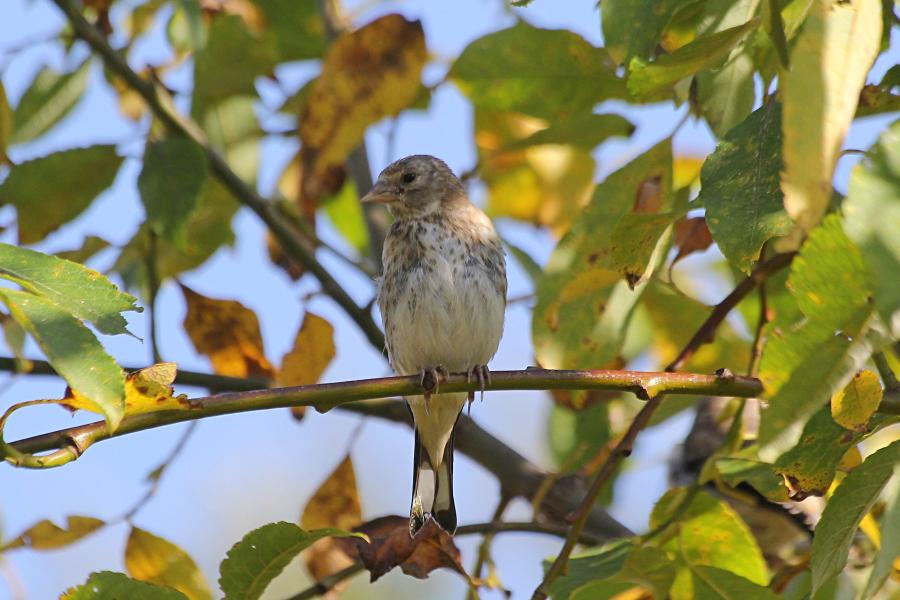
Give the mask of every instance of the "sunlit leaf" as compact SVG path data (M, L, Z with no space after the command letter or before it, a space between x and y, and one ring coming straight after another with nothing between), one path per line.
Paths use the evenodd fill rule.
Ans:
M505 150L519 149L534 145L551 144L571 145L587 150L591 150L610 137L628 137L634 132L634 125L620 115L586 113L553 123L548 127L535 132L527 137L515 141L505 146Z
M897 560L900 555L900 466L894 466L893 480L891 494L886 500L886 506L881 521L881 545L862 595L863 598L872 598L892 570L897 570Z
M859 248L868 267L873 274L874 303L884 320L893 330L895 335L900 335L900 285L895 284L900 276L900 238L897 234L900 229L900 122L895 122L880 138L860 164L853 169L850 179L848 194L843 206L847 234Z
M46 66L39 71L21 98L13 113L13 132L11 142L15 144L24 143L40 136L69 114L85 93L91 62L88 58L80 66L70 73L59 73Z
M332 225L343 237L349 245L362 255L368 255L370 247L369 232L356 188L351 179L347 179L339 192L331 198L327 198L322 201L327 216Z
M715 466L722 480L730 486L735 487L742 483L748 484L768 499L777 502L787 502L789 498L787 490L783 483L782 478L775 473L773 465L756 460L741 458L726 457L715 460Z
M754 80L754 65L752 57L747 48L753 39L750 35L747 40L736 45L720 67L700 72L697 76L697 98L703 115L717 136L721 138L733 127L742 121L752 112L755 101ZM720 31L745 23L752 19L757 12L761 0L709 0L705 4L698 31L699 35Z
M769 403L762 415L759 436L762 457L769 461L794 444L799 437L803 423L837 391L845 385L871 354L870 342L866 338L873 312L870 302L869 275L859 251L847 237L837 216L831 216L813 231L792 264L787 286L801 311L801 320L794 323L772 322L760 366L760 375Z
M347 536L352 534L336 529L322 529L311 531L305 531L295 524L284 522L278 522L265 525L247 534L229 550L220 567L219 584L227 600L254 600L260 597L270 582L303 550L312 545L315 541L328 536Z
M307 530L332 527L348 531L362 522L362 512L353 464L348 454L316 491L307 503L301 518L301 526ZM302 558L314 579L320 580L349 566L353 561L333 538L325 538L318 541L303 553Z
M562 472L576 472L608 444L611 434L607 404L599 402L580 411L557 405L553 405L548 422L548 441L556 463Z
M667 598L669 590L674 580L676 571L675 563L671 560L666 552L658 548L650 546L636 547L631 551L624 562L620 571L611 578L614 580L634 583L651 590L654 598Z
M180 246L185 244L184 234L187 221L195 206L207 172L207 161L203 149L191 139L174 137L147 144L142 169L137 182L149 226L155 233Z
M121 573L104 571L92 573L85 584L70 589L61 596L61 600L122 600L126 598L130 600L189 600L186 596L177 590L132 579Z
M877 375L873 371L865 370L856 374L846 386L832 398L831 403L832 416L835 422L847 429L855 431L866 431L869 420L879 406L882 396L881 384Z
M132 527L125 548L125 566L129 575L135 579L175 589L181 592L191 600L211 600L212 595L202 573L192 558L176 545L162 538L136 527Z
M278 383L282 386L296 386L316 383L335 356L335 348L333 338L334 331L332 326L328 321L313 313L307 312L295 337L293 348L283 357L280 371L278 375ZM305 407L296 407L293 411L294 416L303 416Z
M3 550L18 548L30 548L36 550L48 550L61 548L69 545L89 535L105 525L104 521L92 517L78 516L66 516L66 527L61 527L48 520L42 520L29 528L2 546Z
M420 22L407 20L399 14L388 14L360 28L341 35L330 46L320 74L312 85L309 98L300 117L299 132L301 141L302 189L304 197L317 198L322 196L318 181L333 167L342 163L346 157L361 141L368 126L382 118L398 114L415 100L421 86L420 74L426 59L424 32Z
M878 52L881 33L881 3L869 0L815 0L791 52L791 69L782 75L780 83L784 107L784 157L785 167L782 178L786 210L804 233L812 230L822 218L831 198L832 176L846 132L854 115L862 86Z
M489 34L470 43L451 68L449 75L479 109L520 112L544 118L561 118L589 112L595 104L604 100L624 97L624 82L616 76L613 63L604 49L594 47L580 36L570 31L540 29L521 21L512 27Z
M128 374L125 381L126 403L126 415L130 415L165 410L186 410L190 408L190 403L185 395L175 395L172 386L175 380L177 370L175 363L160 363Z
M691 568L694 597L712 600L743 600L752 598L754 600L777 600L782 597L768 589L764 584L755 583L726 569L698 565Z
M26 338L26 330L16 320L6 313L0 313L0 324L3 330L3 338L14 357L16 372L29 372L32 367L32 362L26 358L24 350Z
M208 137L211 144L222 152L232 170L247 182L255 182L259 165L260 141L263 134L256 117L253 104L258 101L253 95L233 95L206 107L203 113L197 117Z
M640 58L633 58L629 64L628 91L639 98L658 99L665 97L665 90L682 79L696 73L701 70L718 66L726 59L734 47L751 31L759 25L759 19L754 19L741 25L699 37L694 41L670 54L665 54L650 63Z
M665 140L612 175L595 190L592 200L557 246L550 258L537 288L537 304L533 313L532 332L537 359L545 368L600 368L617 357L624 339L625 327L644 286L631 290L614 267L611 244L613 233L621 220L636 211L648 212L651 203L657 213L672 209L673 200L671 192L672 159L669 139Z
M868 513L900 461L900 440L873 454L847 476L837 488L828 503L817 526L813 540L811 564L813 583L813 593L822 586L824 582L840 572L846 564L849 549L860 521Z
M649 58L659 42L664 30L678 10L690 4L692 0L665 0L661 2L654 0L605 0L600 4L603 35L607 49L617 64L626 64L632 57Z
M124 414L124 372L106 352L91 331L71 314L50 301L30 293L12 290L3 290L0 294L0 299L7 304L14 318L37 342L56 372L63 377L72 389L77 390L94 405L95 411L104 415L110 430L116 429Z
M620 571L630 553L635 546L632 540L614 540L599 548L580 554L573 555L569 561L566 573L557 578L551 585L551 596L555 599L567 600L572 597L578 589L595 580L606 579L613 576Z
M81 214L97 196L112 184L122 161L112 145L100 145L56 152L15 165L0 186L0 204L12 204L16 206L19 237L20 244L33 244L39 242L47 235Z
M274 375L274 370L265 356L258 320L255 314L237 301L213 299L202 295L183 285L181 287L187 306L184 327L197 352L208 356L216 373L237 377L270 377Z
M706 208L706 219L713 237L724 255L741 270L748 274L759 257L761 246L770 238L788 233L793 225L783 207L783 195L780 188L780 175L782 167L781 144L781 107L778 102L770 101L729 132L705 162L701 174L702 187L699 200Z
M97 272L82 265L28 249L0 243L0 277L10 280L43 297L79 318L91 322L100 332L111 335L127 333L126 322L121 312L143 310L136 305L136 298L119 290L109 279Z

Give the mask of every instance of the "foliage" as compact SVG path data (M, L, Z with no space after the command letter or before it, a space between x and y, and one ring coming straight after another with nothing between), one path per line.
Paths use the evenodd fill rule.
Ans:
M724 401L710 417L700 396L663 401L641 414L631 394L610 390L552 390L546 429L555 470L541 483L503 482L499 522L509 494L533 501L536 517L525 529L555 533L577 521L552 503L597 486L578 511L597 511L617 493L613 481L639 430L696 407L696 421L668 491L657 502L644 532L615 540L607 531L569 527L567 548L547 563L541 592L556 598L832 598L842 585L861 598L897 593L900 544L899 382L900 282L900 122L886 125L844 182L835 172L848 133L860 120L899 110L900 69L875 66L896 61L896 4L871 0L603 0L597 9L605 47L573 31L540 27L532 16L542 2L509 1L515 20L468 43L456 57L440 56L413 2L400 13L366 7L345 23L338 3L286 0L39 0L62 7L69 22L51 43L68 65L40 64L16 98L0 83L0 200L18 246L0 242L0 322L15 370L28 373L36 349L69 387L61 399L18 402L0 418L0 432L15 409L47 402L103 415L103 437L132 422L132 431L161 424L196 407L176 391L177 367L161 358L151 313L150 367L125 370L106 350L100 336L130 334L134 312L154 313L159 290L179 287L185 310L181 334L211 366L206 385L223 392L240 380L289 387L315 384L351 344L340 328L367 330L386 215L357 202L371 184L366 143L386 122L411 122L451 87L471 110L470 155L477 157L463 182L495 221L533 299L531 335L536 362L548 369L642 369L759 376L763 401ZM349 452L305 505L298 522L262 524L235 544L221 563L218 586L226 598L257 598L298 555L320 586L309 592L339 594L343 580L365 569L373 581L394 569L420 579L439 568L457 572L474 597L480 587L503 589L489 550L494 523L468 531L485 535L475 571L466 571L454 539L431 521L414 540L403 517L368 518ZM232 217L245 205L267 226L272 263L311 290L335 299L350 319L334 320L308 310L281 362L270 358L257 315L227 292L183 284L236 240ZM197 563L182 547L130 523L146 499L130 510L123 573L95 572L63 598L210 598L215 595ZM79 103L96 84L113 97L141 144L53 146L53 133L77 117ZM72 232L123 181L138 190L145 217L121 242L86 234L74 249L50 254L57 231ZM662 102L707 124L718 142L709 156L683 156L677 136L683 121L634 141L641 106ZM71 514L63 527L45 519L0 542L0 553L57 549L73 544L117 522ZM79 457L95 439L69 438L55 454L31 455L0 435L0 455L13 465L45 468ZM262 198L261 146L287 137L294 143L272 198ZM474 458L496 474L510 450L483 430L470 446L494 444ZM170 63L139 65L136 48L151 40L166 47ZM297 90L285 89L282 73L298 65L311 75ZM808 496L823 497L822 514L795 516ZM332 280L325 256L358 273ZM541 230L532 243L522 243L515 222ZM153 490L180 447L149 476ZM605 151L625 145L630 149L607 165ZM372 403L359 411L395 418ZM718 305L703 302L727 285ZM85 264L109 266L103 275Z

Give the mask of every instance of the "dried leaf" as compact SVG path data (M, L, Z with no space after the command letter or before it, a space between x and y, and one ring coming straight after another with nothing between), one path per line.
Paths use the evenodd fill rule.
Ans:
M700 217L683 218L675 223L674 240L674 244L678 251L671 264L674 266L677 262L695 252L701 252L707 249L712 243L712 237L706 223L705 217L699 216Z
M204 296L183 285L181 287L187 306L187 313L183 324L197 352L208 356L216 373L236 377L256 377L269 378L274 376L274 370L264 354L263 344L258 321L255 314L237 301L212 299Z
M301 526L307 530L332 527L348 531L362 522L361 505L352 461L348 454L344 459L322 484L306 505L301 518ZM354 563L334 538L323 538L315 543L303 553L302 557L313 579L319 580L343 569Z
M400 516L385 516L368 522L353 530L367 535L371 541L367 542L359 538L346 538L339 541L351 556L360 558L371 575L371 581L375 581L398 565L408 575L421 579L427 578L428 574L437 568L446 567L459 573L468 579L468 576L460 563L460 553L451 536L430 518L414 538L410 537L408 519Z
M184 394L176 396L171 385L174 381L177 370L176 363L160 363L128 374L125 379L125 416L165 410L186 410L190 408L190 402ZM97 404L77 390L67 388L66 395L60 403L71 410L85 410L103 414Z
M299 122L301 144L302 182L303 197L317 199L325 195L322 191L322 181L331 169L341 164L352 149L360 143L368 126L384 117L396 115L415 100L420 88L420 74L426 59L426 50L423 30L419 21L408 21L397 13L382 17L354 31L344 34L334 41L325 59L321 73L314 83Z
M328 321L311 312L307 312L295 339L293 348L283 357L281 370L278 376L279 386L298 386L316 383L336 354L333 338L333 327ZM292 412L296 418L302 418L306 407L293 407Z

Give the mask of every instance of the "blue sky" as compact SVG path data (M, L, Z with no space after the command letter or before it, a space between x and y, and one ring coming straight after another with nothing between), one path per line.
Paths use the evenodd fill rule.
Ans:
M276 520L296 521L306 500L344 455L359 419L342 413L310 414L299 425L280 410L216 418L201 423L181 456L168 471L158 494L136 518L136 524L180 545L197 559L214 588L219 564L228 548L251 528ZM304 305L302 298L317 287L311 278L294 284L267 261L263 228L252 214L242 210L233 221L238 240L235 248L222 250L207 265L182 277L185 284L209 296L239 300L259 315L268 357L275 362L290 348L305 307L327 318L335 325L337 357L322 379L328 381L385 375L390 369L330 300L316 296ZM113 520L143 493L145 475L167 454L185 426L179 425L98 444L76 463L43 473L0 466L0 528L10 537L40 519L79 514ZM121 118L97 63L86 96L69 117L47 135L10 153L17 162L61 148L115 141L127 159L115 183L78 220L50 236L40 249L50 251L75 247L85 234L98 234L117 245L127 242L143 216L136 188L143 125L135 125ZM596 45L603 44L595 2L536 0L528 9L510 9L498 0L372 2L351 2L348 9L361 23L395 10L422 21L434 63L426 72L427 81L437 81L455 56L473 39L511 24L517 15L538 26L572 29ZM400 156L419 152L441 156L459 173L473 166L472 111L466 99L450 84L438 90L428 111L406 115L398 122L392 156L388 156L387 123L375 124L366 138L374 171ZM412 438L408 429L370 419L352 446L365 517L404 513L408 506ZM83 582L90 570L124 570L121 558L127 527L118 524L60 552L11 552L1 570L27 589L28 598L54 598L63 588ZM40 66L69 67L53 44L37 43L12 56L4 51L49 36L63 25L59 11L47 0L6 0L0 25L0 62L4 86L14 104ZM665 487L665 461L690 420L683 417L642 437L628 471L619 479L612 513L634 529L644 528L649 509ZM549 406L545 394L534 392L490 393L486 402L472 407L475 420L537 464L551 467L544 426ZM684 113L667 104L635 108L609 103L639 126L632 139L605 143L597 153L599 179L666 136ZM506 533L495 540L495 557L503 580L516 597L530 592L540 578L540 561L559 550L557 539ZM186 369L208 370L207 360L195 354L180 327L185 311L178 288L170 282L162 290L159 305L162 356ZM489 520L498 498L497 484L479 466L463 457L456 464L457 501L461 524ZM529 308L520 304L509 309L504 337L492 369L513 369L532 364ZM437 573L424 583L393 574L378 583L375 591L460 598L465 586L452 573ZM60 397L65 385L54 379L1 376L0 406L31 398ZM47 407L14 417L5 436L12 439L90 419ZM296 142L273 138L263 144L259 189L269 195L282 168L296 149ZM552 249L552 238L527 226L501 221L500 231L543 261ZM705 155L715 144L705 125L690 121L674 138L678 154ZM102 340L123 364L150 364L149 348L136 339L121 336ZM372 283L323 254L322 259L361 305L371 300ZM846 146L867 149L891 117L876 117L853 126ZM294 562L265 597L281 598L305 587L303 571ZM134 51L135 66L166 59L159 31ZM308 66L278 69L284 89L296 89L312 74ZM261 82L259 115L278 105L281 91ZM530 292L530 283L514 264L510 273L510 297ZM178 90L190 85L190 71L187 67L173 74L169 83ZM841 190L856 156L841 159L836 181ZM510 519L529 519L528 504L517 501L508 513ZM710 281L702 291L709 302L724 294L722 286ZM138 336L147 331L146 313L129 318ZM877 64L875 78L898 60L897 51ZM475 538L459 539L468 567ZM324 222L320 235L340 247L341 242ZM683 270L704 264L709 256L684 260ZM94 267L108 268L115 253L102 254ZM15 216L8 207L0 210L0 223L9 223ZM14 596L0 581L0 599ZM2 240L15 242L8 230Z

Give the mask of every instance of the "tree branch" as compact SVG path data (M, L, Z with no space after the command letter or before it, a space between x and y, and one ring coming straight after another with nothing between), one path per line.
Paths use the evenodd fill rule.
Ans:
M74 4L73 0L52 0L66 16L76 36L86 42L101 58L107 68L122 78L124 82L144 99L150 109L169 131L188 137L202 147L206 154L212 174L232 193L239 202L253 210L271 231L288 253L318 280L324 292L334 300L360 328L369 341L380 351L384 346L383 334L366 308L358 306L342 287L316 259L314 250L307 247L292 228L278 215L277 210L234 172L220 154L211 146L204 133L197 123L178 113L168 93L160 86L142 79L110 45L102 33L84 19Z

